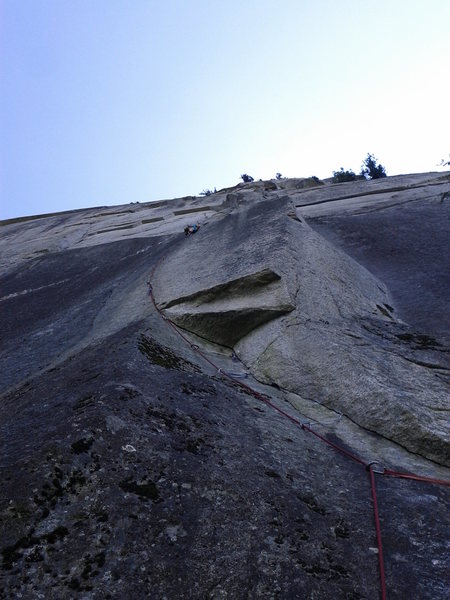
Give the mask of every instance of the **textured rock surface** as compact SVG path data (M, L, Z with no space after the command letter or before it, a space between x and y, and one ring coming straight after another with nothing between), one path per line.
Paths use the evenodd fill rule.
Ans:
M306 223L290 218L292 203L288 198L252 199L243 201L222 220L208 225L204 232L171 252L155 275L153 282L157 301L168 317L183 327L217 343L231 346L260 381L274 383L303 397L316 399L328 407L347 416L362 426L442 464L450 465L448 437L448 354L434 340L428 343L429 362L412 355L404 337L408 330L395 319L386 287L361 265L312 230ZM266 273L267 284L253 285L261 273ZM269 273L277 273L278 281L270 281ZM288 310L290 315L275 319Z
M156 270L153 282L156 300L170 318L180 325L211 341L231 346L257 326L294 309L297 284L296 276L291 277L290 265L292 261L287 231L290 224L283 209L287 201L243 201L234 208L230 205L229 213L218 222L207 224L200 233L187 239L185 244L177 246L165 259L163 265Z
M419 331L423 331L447 344L450 342L450 312L448 308L448 295L444 292L448 287L448 252L444 250L449 244L449 200L442 200L442 193L432 194L428 189L420 196L417 190L396 193L399 203L369 211L349 211L345 214L327 214L311 217L308 221L314 229L344 250L380 278L388 286L393 302L397 305L400 318Z
M370 487L366 471L224 379L169 327L150 303L145 282L155 265L154 291L167 313L194 314L193 323L205 334L204 306L212 305L217 330L208 329L210 339L220 334L246 359L247 367L232 357L230 350L193 336L189 338L224 370L245 373L248 369L278 387L260 383L249 373L246 381L336 443L383 466L449 479L449 470L406 449L414 443L409 432L414 429L418 445L428 438L429 453L443 454L445 429L435 448L429 435L438 428L433 406L445 385L448 330L439 306L448 301L448 281L440 277L449 255L438 248L448 223L437 210L449 210L441 197L450 186L440 173L374 181L313 188L283 179L271 190L257 182L201 199L191 198L146 205L94 209L4 225L0 245L3 274L0 280L1 345L0 450L0 598L35 599L174 598L315 598L378 599L379 581ZM448 516L448 487L376 476L389 598L445 600L448 588L446 520ZM435 248L412 257L417 274L401 252L401 239L409 246L408 230L428 227L434 218ZM423 295L433 308L425 321L406 291L428 271L433 279L432 293ZM401 404L405 404L403 430L395 423L398 444L378 434ZM376 236L394 216L401 233L388 261L383 258L389 235ZM202 224L199 234L185 240L182 227L194 219ZM245 334L227 306L251 315ZM258 323L267 306L283 312ZM363 417L371 420L373 433L353 422ZM411 408L413 389L424 402Z

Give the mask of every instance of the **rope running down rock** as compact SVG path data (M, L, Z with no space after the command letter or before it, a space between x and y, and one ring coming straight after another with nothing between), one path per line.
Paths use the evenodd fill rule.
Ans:
M252 395L305 431L310 433L335 450L361 465L368 472L370 481L376 534L377 539L381 600L386 600L386 587L381 530L375 481L375 474L419 481L446 486L450 486L450 481L430 478L414 474L403 473L387 469L376 471L372 468L373 462L368 463L356 455L336 444L312 429L308 424L304 423L275 404L267 397L236 378L231 374L224 371L204 354L197 345L192 343L162 311L157 305L153 292L151 281L157 268L164 261L164 255L154 266L149 275L148 292L156 311L190 347L221 375Z

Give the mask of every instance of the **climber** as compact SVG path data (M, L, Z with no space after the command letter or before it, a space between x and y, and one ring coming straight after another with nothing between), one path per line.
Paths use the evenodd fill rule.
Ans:
M195 225L188 225L184 228L184 232L186 236L188 236L197 232L200 226L198 223L193 224Z

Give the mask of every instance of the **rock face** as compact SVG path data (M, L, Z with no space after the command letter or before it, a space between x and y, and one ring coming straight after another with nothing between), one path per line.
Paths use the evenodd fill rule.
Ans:
M408 346L403 347L405 328L393 316L392 302L384 285L356 261L332 245L303 222L292 218L292 202L287 197L243 201L222 220L208 226L203 234L172 250L153 280L158 304L175 323L211 341L232 347L257 379L265 383L272 383L306 398L314 398L326 406L345 415L366 429L376 432L414 452L446 465L450 465L448 438L448 386L445 378L437 375L432 368L445 372L449 365L446 355L432 342L428 348L432 363L426 364L412 357Z
M425 174L333 185L308 179L250 183L203 198L187 198L144 205L92 209L1 224L0 255L1 366L0 395L0 598L99 599L126 598L315 598L378 599L380 586L370 484L365 469L251 395L223 375L230 372L270 399L280 410L306 422L324 438L363 459L383 467L448 480L448 423L449 323L443 308L449 302L448 260L448 174ZM448 486L376 475L388 598L442 600L448 596L447 549ZM187 344L152 305L146 284L150 276L158 309L180 327ZM192 221L200 222L200 232L185 239L182 228Z
M204 227L199 235L194 235L168 254L161 268L156 270L153 285L157 301L175 323L211 341L231 347L240 339L261 324L294 310L297 281L285 270L290 261L290 248L285 243L289 223L277 202L252 203L231 209L226 218Z

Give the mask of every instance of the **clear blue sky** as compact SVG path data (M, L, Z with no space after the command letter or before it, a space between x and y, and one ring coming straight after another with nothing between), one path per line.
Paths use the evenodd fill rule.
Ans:
M121 0L0 0L0 218L99 205L107 205L199 194L203 189L235 185L243 172L262 179L276 175L328 177L341 166L358 171L367 152L374 153L390 174L437 170L436 164L450 152L450 120L448 112L450 85L450 0Z

